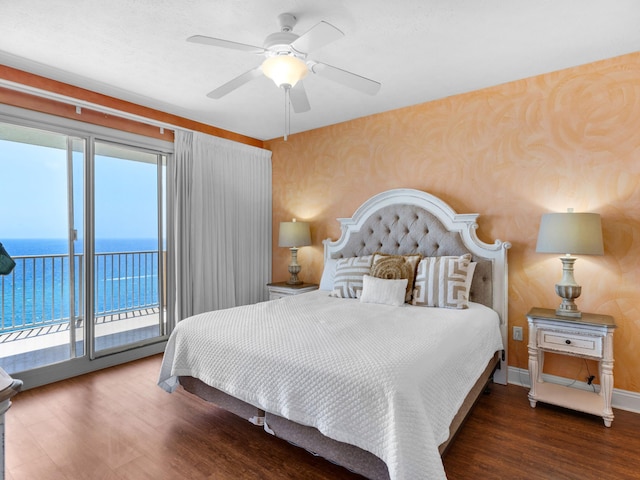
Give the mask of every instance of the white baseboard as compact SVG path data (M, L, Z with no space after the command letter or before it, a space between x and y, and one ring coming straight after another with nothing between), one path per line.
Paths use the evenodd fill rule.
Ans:
M612 407L636 413L640 413L640 393L623 390L614 388L612 396ZM522 369L510 366L508 369L508 383L530 388L530 381L528 369ZM593 391L593 386L589 385L585 382L576 381L572 381L566 378L556 376L547 374L543 374L543 379L548 382L564 385L569 385L575 388L589 391ZM596 391L599 391L599 386L595 385Z

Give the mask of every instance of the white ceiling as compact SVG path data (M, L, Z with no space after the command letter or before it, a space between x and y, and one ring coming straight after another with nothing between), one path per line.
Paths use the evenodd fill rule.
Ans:
M636 0L197 0L0 0L0 63L263 140L284 135L284 93L265 77L258 78L219 100L207 98L206 93L261 63L261 57L254 54L185 42L187 37L198 34L261 46L266 36L279 30L277 15L289 11L299 19L294 32L300 35L323 19L346 33L344 37L313 52L309 58L382 82L382 89L372 97L312 74L303 80L312 110L291 116L292 134L369 115L640 50L640 2Z

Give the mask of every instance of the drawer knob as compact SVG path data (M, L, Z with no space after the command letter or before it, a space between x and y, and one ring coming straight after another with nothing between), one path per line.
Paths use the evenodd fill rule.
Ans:
M569 345L571 344L571 340L567 339L566 338L565 342L568 346Z

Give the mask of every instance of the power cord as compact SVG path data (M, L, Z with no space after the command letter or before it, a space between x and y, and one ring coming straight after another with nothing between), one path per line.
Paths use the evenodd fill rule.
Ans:
M582 378L581 375L584 367L582 364L579 371L576 377L576 378L569 383L564 386L570 387L574 385L574 384L580 380L577 379ZM587 372L588 370L588 365L587 367ZM586 362L585 363L586 365Z
M587 371L586 384L592 387L593 391L597 393L595 385L593 383L595 376L590 373L589 367L587 359L583 359L583 363L580 368L577 374L575 379L566 384L565 386L570 387L574 385L581 377L584 367ZM512 353L515 358L515 363L519 366L518 345L519 342L515 342L516 347ZM523 369L519 368L518 371L520 384L524 386L527 385L526 380L522 375ZM530 378L529 381L533 382L534 380Z
M588 363L586 359L583 359L587 370L588 375L586 381L587 379L587 385L591 386L595 394L596 390L595 385L593 385L593 380L595 379L595 375L593 375L590 373Z

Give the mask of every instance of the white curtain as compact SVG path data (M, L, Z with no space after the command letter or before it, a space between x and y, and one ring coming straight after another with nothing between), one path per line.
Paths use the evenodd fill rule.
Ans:
M168 308L173 309L178 321L198 313L252 303L267 299L266 285L271 279L272 223L272 176L270 151L195 132L175 131L175 154L169 163L167 183L168 213L167 224L168 278L175 280L167 293Z

